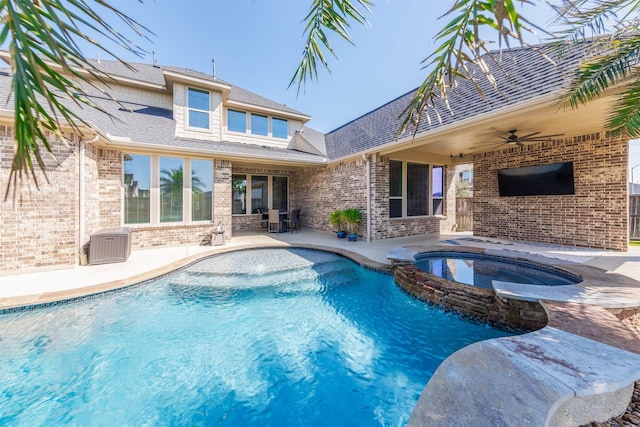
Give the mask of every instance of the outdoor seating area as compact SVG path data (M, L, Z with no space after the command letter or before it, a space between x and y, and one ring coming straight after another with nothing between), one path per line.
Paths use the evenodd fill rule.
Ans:
M289 212L276 209L269 209L267 212L261 211L262 217L260 221L261 225L261 229L266 229L268 233L276 232L274 233L288 232L292 233L294 230L298 232L300 231L300 219L301 209L294 209Z

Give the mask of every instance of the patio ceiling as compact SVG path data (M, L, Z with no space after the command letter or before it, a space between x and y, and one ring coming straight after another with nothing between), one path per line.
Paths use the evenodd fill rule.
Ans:
M500 145L503 137L509 137L509 130L515 129L519 137L536 132L541 132L537 135L565 134L552 139L561 139L601 131L604 127L607 115L607 110L612 101L612 96L595 101L574 110L563 109L559 106L556 95L547 97L543 102L511 107L503 111L495 110L488 114L434 130L422 135L418 135L414 140L407 139L380 151L381 154L418 152L434 156L445 157L464 155L510 148L511 144Z

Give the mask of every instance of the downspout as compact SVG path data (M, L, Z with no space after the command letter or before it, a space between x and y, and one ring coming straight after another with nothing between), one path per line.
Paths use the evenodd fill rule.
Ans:
M366 170L366 199L367 197L366 205L367 227L367 242L369 243L371 240L371 222L372 224L371 217L371 178L370 161L365 152L364 154L363 152L362 157L365 162Z
M88 140L81 140L79 146L79 209L78 213L79 235L78 241L79 247L79 252L82 261L83 247L83 241L85 233L85 160L85 144L95 143L100 138L97 133L94 137Z

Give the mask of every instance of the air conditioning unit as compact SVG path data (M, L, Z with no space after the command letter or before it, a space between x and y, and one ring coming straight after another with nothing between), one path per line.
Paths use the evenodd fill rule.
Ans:
M128 227L114 227L103 229L91 235L90 240L88 262L91 265L108 263L123 262L127 260L131 251L131 229Z

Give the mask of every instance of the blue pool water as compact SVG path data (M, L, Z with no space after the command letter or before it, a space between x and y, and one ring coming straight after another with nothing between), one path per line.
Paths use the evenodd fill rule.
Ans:
M524 261L482 254L441 253L437 252L417 255L415 266L433 275L464 284L493 289L492 284L493 280L516 283L553 286L574 284L580 282L581 278L560 270Z
M388 275L366 270L346 259L329 253L298 249L262 249L218 255L154 281L90 300L27 312L0 315L0 425L21 426L50 425L106 425L327 426L404 426L421 392L437 366L450 354L472 342L507 335L488 326L472 324L410 298L397 288Z

